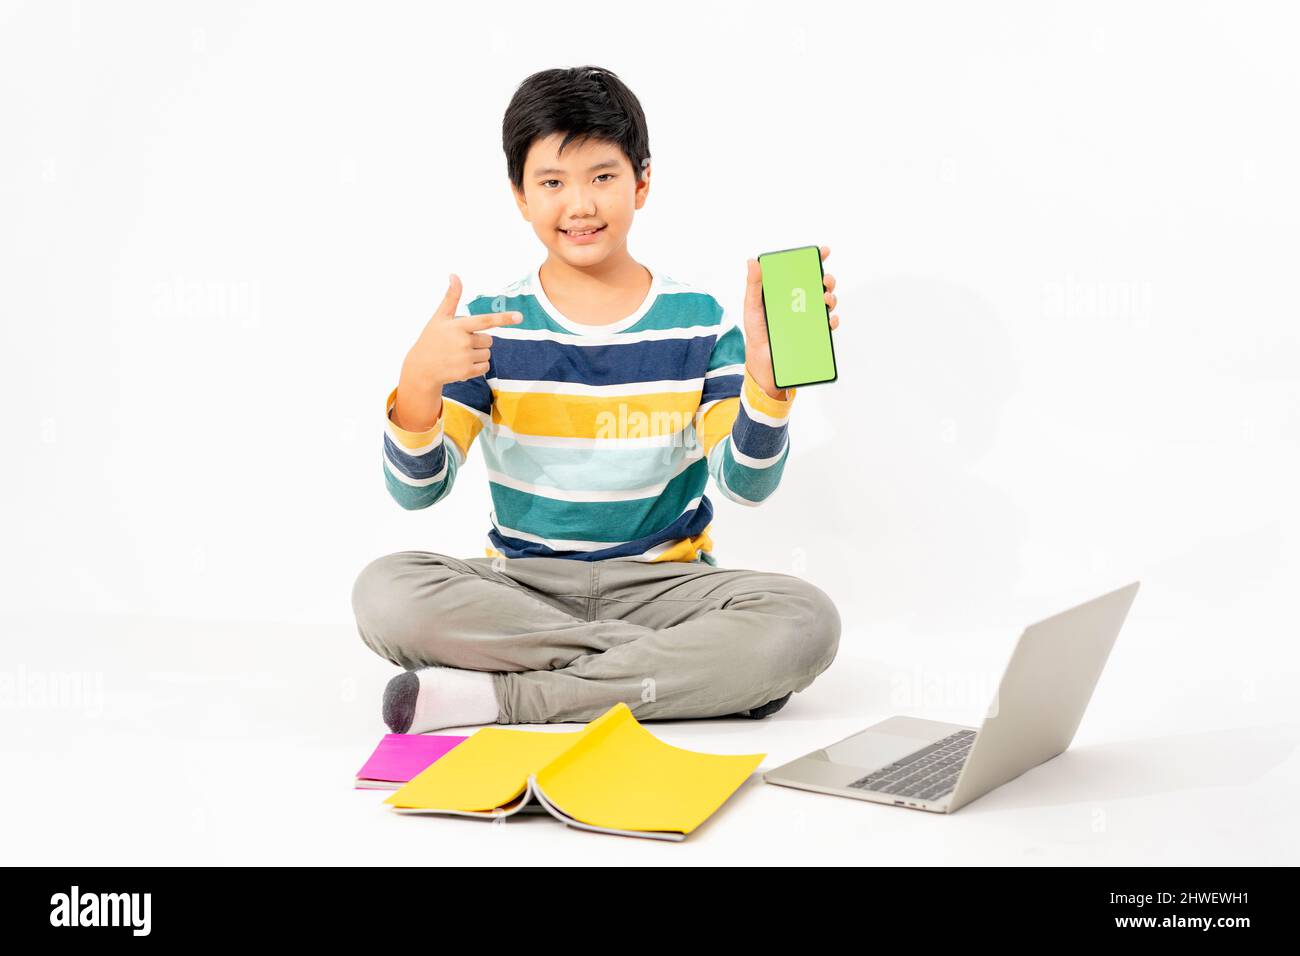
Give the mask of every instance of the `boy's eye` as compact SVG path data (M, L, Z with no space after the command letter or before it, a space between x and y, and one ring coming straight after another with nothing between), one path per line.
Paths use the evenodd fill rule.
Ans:
M540 186L546 187L550 183L560 182L555 179L550 179L541 182ZM616 174L611 174L607 173L599 175L595 178L599 179L603 177L615 178Z

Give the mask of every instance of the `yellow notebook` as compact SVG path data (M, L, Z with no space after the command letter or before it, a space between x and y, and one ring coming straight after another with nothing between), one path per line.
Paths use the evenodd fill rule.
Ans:
M753 772L767 754L715 755L685 750L661 742L638 723L626 703L619 703L578 732L554 733L487 727L480 729L385 800L399 813L445 813L498 819L526 809L549 813L571 827L631 836L681 840L711 816Z

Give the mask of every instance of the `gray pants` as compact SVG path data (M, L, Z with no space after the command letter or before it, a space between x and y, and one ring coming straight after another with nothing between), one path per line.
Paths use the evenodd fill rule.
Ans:
M718 567L702 562L583 561L557 558L459 558L421 551L402 551L371 561L356 579L352 599L360 636L371 650L407 671L434 665L493 672L501 723L588 722L622 700L638 719L697 718L732 715L805 689L834 660L842 623L835 605L821 589L793 575Z

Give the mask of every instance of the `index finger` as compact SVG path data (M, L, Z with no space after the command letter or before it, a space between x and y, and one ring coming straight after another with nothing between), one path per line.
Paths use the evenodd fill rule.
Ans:
M498 312L492 313L472 314L458 318L467 329L478 330L495 327L518 324L522 319L522 314L518 312Z

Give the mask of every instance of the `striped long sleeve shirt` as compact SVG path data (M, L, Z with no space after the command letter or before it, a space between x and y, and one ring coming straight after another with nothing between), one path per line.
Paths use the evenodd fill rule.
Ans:
M485 550L487 557L554 557L580 560L701 561L715 565L711 533L715 510L705 492L709 475L726 498L756 507L776 490L789 452L788 419L795 388L781 401L765 393L745 368L745 343L739 326L724 324L724 310L713 296L654 272L647 299L635 313L611 325L582 324L565 317L548 301L536 270L494 294L476 296L466 308L471 313L518 311L524 321L494 329L490 365L486 374L443 386L440 416L429 430L412 433L391 421L397 389L386 399L383 468L389 494L406 510L424 509L447 497L477 438L486 464L493 506Z

